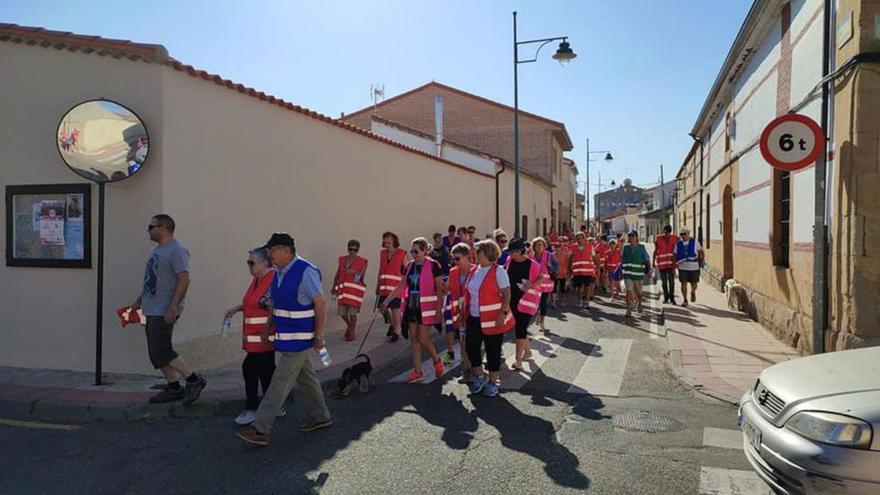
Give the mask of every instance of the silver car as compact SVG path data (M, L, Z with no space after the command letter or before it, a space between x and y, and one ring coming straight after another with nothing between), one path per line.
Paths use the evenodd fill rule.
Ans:
M746 392L741 401L739 420L742 429L745 455L758 475L778 493L791 494L835 493L880 495L880 346L804 357L777 364L764 370L752 390Z

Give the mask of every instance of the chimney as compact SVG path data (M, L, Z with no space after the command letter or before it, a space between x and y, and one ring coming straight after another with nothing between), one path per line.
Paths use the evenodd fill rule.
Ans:
M435 141L436 155L440 158L442 154L443 134L443 95L435 95Z

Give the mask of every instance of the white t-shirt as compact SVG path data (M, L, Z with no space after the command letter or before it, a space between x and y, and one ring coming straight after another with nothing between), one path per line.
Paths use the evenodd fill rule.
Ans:
M699 261L678 261L678 269L686 271L693 271L700 270ZM700 242L694 239L694 251L698 256L701 249ZM683 243L685 241L679 241ZM684 246L687 247L687 244Z
M492 265L485 267L478 267L468 284L467 289L470 295L469 315L473 317L480 317L479 306L480 306L479 297L480 288ZM507 272L501 266L496 271L496 281L499 289L510 288L510 284Z

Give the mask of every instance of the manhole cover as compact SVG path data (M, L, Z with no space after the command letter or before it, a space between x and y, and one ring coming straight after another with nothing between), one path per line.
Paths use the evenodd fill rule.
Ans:
M652 433L678 431L685 428L684 423L670 416L655 414L648 411L627 411L613 416L613 423L615 427L630 431L647 432Z

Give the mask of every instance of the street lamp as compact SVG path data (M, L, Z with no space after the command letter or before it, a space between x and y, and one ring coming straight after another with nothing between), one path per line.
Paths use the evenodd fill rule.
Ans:
M591 199L589 190L590 176L590 162L595 160L591 160L590 155L593 154L605 154L604 161L607 162L614 161L610 151L606 150L595 151L591 152L590 149L590 142L588 137L586 140L586 173L587 177L585 194L586 214L587 224L591 218L590 209L590 205ZM596 216L596 224L598 228L598 209L597 207Z
M519 142L519 118L518 95L518 64L536 62L540 50L549 43L561 40L558 49L552 58L558 61L563 68L577 56L571 49L566 37L557 37L523 41L517 41L517 11L513 11L513 38L514 60L514 166L514 175L515 197L514 201L515 213L515 235L519 237L521 228L520 207L520 192L519 181L520 177ZM519 45L539 44L533 58L525 60L520 60L518 55Z

